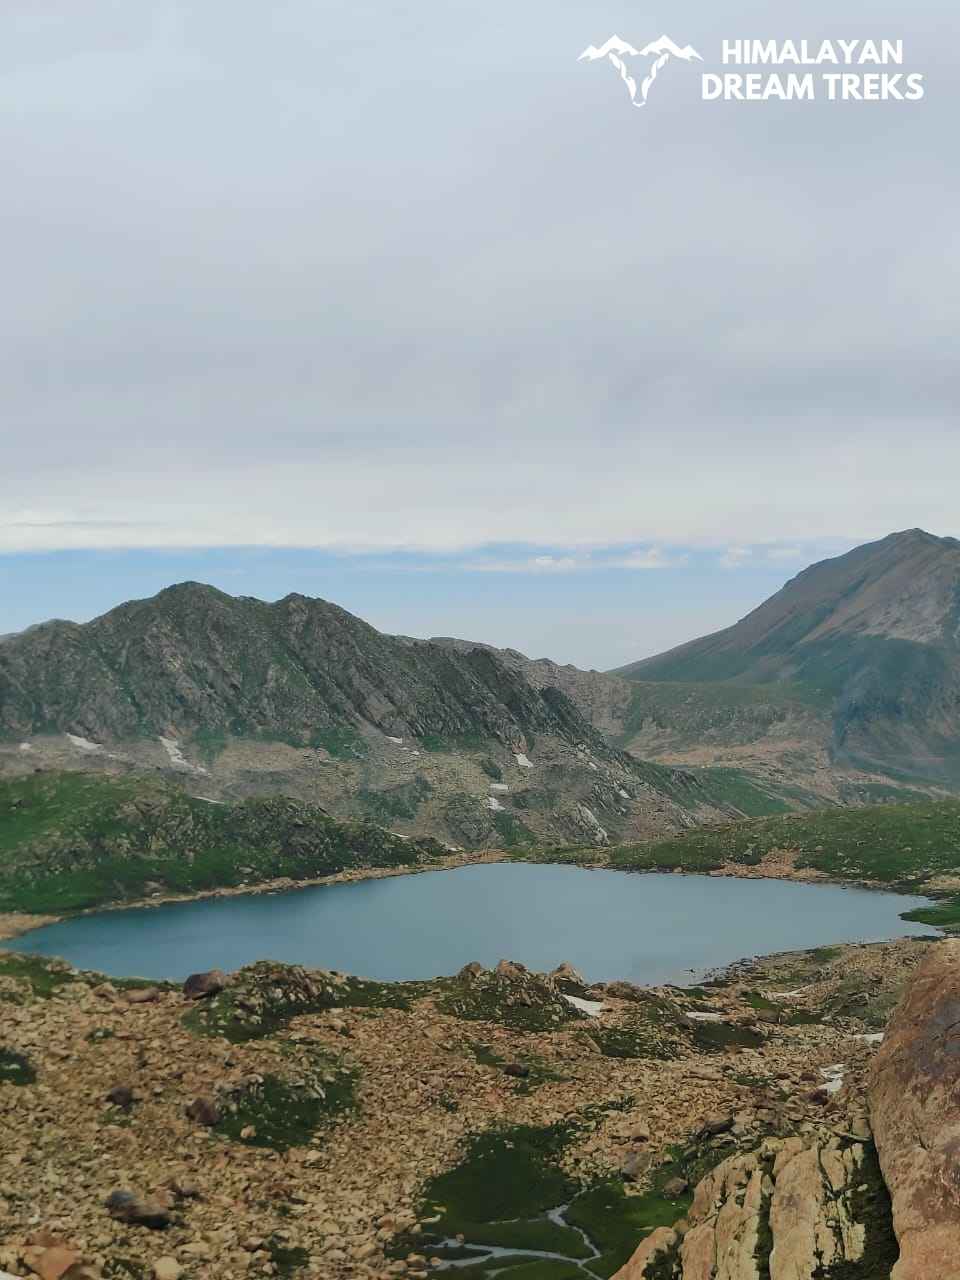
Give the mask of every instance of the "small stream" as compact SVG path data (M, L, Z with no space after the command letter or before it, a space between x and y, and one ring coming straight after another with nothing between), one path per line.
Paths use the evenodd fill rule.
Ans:
M440 1241L440 1248L456 1248L463 1247L477 1250L471 1256L460 1259L444 1260L444 1269L464 1268L489 1261L493 1264L488 1268L494 1276L499 1274L494 1261L498 1258L524 1258L530 1261L554 1261L575 1267L591 1280L601 1280L591 1268L590 1263L601 1256L600 1251L586 1232L578 1226L567 1222L564 1215L570 1207L570 1202L545 1211L545 1217L555 1225L577 1232L590 1252L588 1258L575 1258L555 1252L491 1245L463 1245L453 1236Z

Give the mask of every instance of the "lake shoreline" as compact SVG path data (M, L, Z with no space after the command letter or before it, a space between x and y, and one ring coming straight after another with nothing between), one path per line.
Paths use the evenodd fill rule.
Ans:
M0 952L3 943L60 922L108 912L159 907L173 904L254 895L271 895L301 889L407 876L505 862L539 865L573 866L586 870L618 871L633 875L661 874L708 877L722 879L760 879L897 893L907 896L937 899L938 893L923 886L901 886L868 879L841 879L813 869L795 867L794 857L781 851L757 864L747 865L729 862L712 870L690 870L674 867L624 868L588 858L570 858L524 857L505 849L453 853L432 863L350 869L324 876L298 880L287 877L178 894L159 893L145 898L109 903L62 914L0 913Z

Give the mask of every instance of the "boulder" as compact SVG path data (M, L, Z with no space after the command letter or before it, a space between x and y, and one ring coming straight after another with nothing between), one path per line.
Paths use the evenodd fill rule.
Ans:
M126 1110L130 1108L134 1102L134 1092L130 1087L123 1085L119 1085L112 1088L106 1095L106 1101L115 1106Z
M944 941L930 947L929 954L915 973L895 1011L874 1060L868 1087L870 1118L884 1178L891 1195L894 1227L901 1254L891 1273L891 1280L949 1280L960 1276L960 974L960 941Z
M159 1000L160 992L158 988L154 986L135 988L126 991L124 997L127 1003L132 1004L139 1004L152 1003Z
M574 966L569 962L564 961L547 975L556 982L564 981L573 983L582 987L586 987L586 980Z
M41 1250L29 1258L28 1264L33 1272L42 1280L60 1280L76 1264L80 1263L80 1255L74 1250L62 1245L57 1245Z
M186 1108L186 1114L188 1118L200 1124L211 1127L219 1123L221 1116L220 1109L215 1099L208 1095L201 1095L194 1099Z
M156 1260L152 1265L153 1280L179 1280L183 1273L183 1268L174 1257L165 1256Z
M226 975L218 969L189 975L183 986L183 994L190 999L199 999L215 995L224 989L227 984Z
M124 1189L118 1189L111 1193L106 1202L106 1207L111 1217L121 1221L157 1229L162 1229L170 1225L171 1220L169 1210L155 1198L143 1197L132 1191Z
M503 1069L505 1074L514 1077L522 1079L528 1078L530 1074L530 1068L524 1064L516 1063L507 1063Z

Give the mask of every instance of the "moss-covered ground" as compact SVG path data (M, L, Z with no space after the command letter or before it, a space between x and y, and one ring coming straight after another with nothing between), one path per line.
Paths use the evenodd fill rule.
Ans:
M264 1147L279 1151L309 1144L318 1131L355 1105L356 1074L344 1066L313 1053L311 1063L297 1070L296 1079L290 1080L269 1073L221 1098L221 1117L214 1130L226 1137L249 1146Z
M692 1192L668 1195L665 1187L680 1180L690 1188L721 1158L714 1149L696 1147L671 1150L666 1161L654 1171L649 1187L640 1195L629 1195L620 1179L605 1179L584 1183L571 1175L563 1164L564 1152L581 1132L596 1123L602 1113L586 1111L562 1124L541 1127L515 1126L472 1136L457 1166L427 1183L422 1208L423 1217L439 1216L424 1247L446 1259L462 1259L486 1245L506 1249L558 1254L560 1259L481 1257L465 1273L483 1278L508 1268L511 1280L530 1274L554 1280L567 1275L605 1280L623 1265L643 1238L657 1226L670 1225L688 1209ZM441 1241L461 1235L464 1243L452 1252ZM409 1242L398 1242L398 1257ZM559 1220L547 1212L560 1209Z
M5 1083L20 1086L31 1084L36 1080L36 1072L30 1060L24 1055L18 1052L0 1047L0 1085Z
M0 911L65 913L144 897L152 892L191 893L284 877L301 881L353 868L402 866L432 860L444 850L437 842L402 840L370 822L337 822L315 806L282 797L255 798L235 804L213 805L171 787L144 778L49 772L0 781Z

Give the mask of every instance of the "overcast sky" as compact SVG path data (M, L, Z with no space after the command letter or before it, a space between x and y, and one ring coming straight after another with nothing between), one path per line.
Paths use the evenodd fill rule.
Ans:
M577 630L553 646L582 661L627 660L644 621L658 620L648 651L726 622L794 570L776 555L799 548L799 561L907 526L960 535L958 402L957 10L943 0L809 0L784 4L679 0L646 8L618 0L390 2L93 0L5 0L0 25L0 130L4 167L1 316L0 631L55 613L85 614L153 588L158 564L201 578L216 547L267 596L292 588L355 597L390 628L425 634L490 579L517 605L511 613L487 587L473 634L536 649L548 607L521 584L547 581ZM906 70L925 73L926 97L918 103L701 103L699 72L718 69L721 38L903 38ZM576 56L616 32L639 46L664 32L702 52L704 64L668 63L643 110L632 108L612 67ZM607 583L591 638L582 614L586 581ZM255 547L319 549L312 558L256 559ZM411 562L435 588L410 593Z

